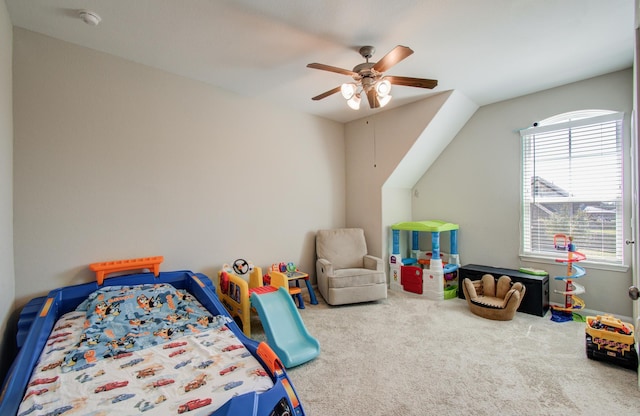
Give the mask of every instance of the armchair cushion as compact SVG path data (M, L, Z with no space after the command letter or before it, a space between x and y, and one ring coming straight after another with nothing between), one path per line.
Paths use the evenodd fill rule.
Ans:
M317 257L329 260L333 265L335 269L354 268L364 268L364 256L367 255L367 248L363 229L336 229L334 230L319 230L316 240L316 247Z
M363 230L356 228L348 229L319 230L316 236L316 249L317 257L316 268L319 292L329 304L334 305L369 301L383 299L387 296L387 282L382 259L368 254Z

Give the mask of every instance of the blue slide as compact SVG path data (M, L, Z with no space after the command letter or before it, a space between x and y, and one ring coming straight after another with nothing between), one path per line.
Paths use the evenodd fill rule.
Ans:
M267 343L278 356L286 368L290 368L302 364L315 358L319 355L320 349L319 341L309 334L295 305L287 289L281 287L273 292L262 294L252 293L251 298L251 303L258 313L267 338Z

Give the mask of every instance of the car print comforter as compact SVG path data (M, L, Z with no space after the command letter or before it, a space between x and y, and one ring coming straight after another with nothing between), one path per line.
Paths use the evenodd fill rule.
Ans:
M186 292L180 291L169 285L145 285L138 287L109 287L97 291L75 310L62 316L51 333L34 371L17 415L129 415L210 414L234 396L251 391L263 392L270 389L274 384L260 364L226 325L228 317L212 315Z

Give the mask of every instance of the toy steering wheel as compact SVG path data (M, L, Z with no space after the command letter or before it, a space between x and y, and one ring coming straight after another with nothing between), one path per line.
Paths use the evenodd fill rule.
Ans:
M238 274L244 275L245 274L249 271L249 264L246 260L242 259L238 259L234 261L233 266L233 270Z

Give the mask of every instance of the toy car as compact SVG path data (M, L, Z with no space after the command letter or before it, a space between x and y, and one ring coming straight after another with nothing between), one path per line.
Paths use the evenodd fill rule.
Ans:
M46 365L40 370L43 371L47 371L53 369L62 365L63 361L61 360Z
M49 391L49 389L47 388L41 388L43 389L38 389L29 391L25 396L23 399L23 401L27 399L28 397L33 396L39 396Z
M219 374L220 375L222 376L231 372L232 372L237 369L237 366L233 365L230 366L220 371Z
M185 341L175 341L177 342L172 342L164 345L163 348L163 349L167 349L174 348L186 345L188 343Z
M234 351L233 350L244 348L243 347L242 345L234 344L236 345L231 345L226 347L221 350L224 352Z
M208 398L204 399L195 399L187 402L183 404L178 407L178 413L180 414L211 404L212 400L211 398Z
M113 389L127 386L129 382L126 380L123 381L111 382L101 386L99 386L93 391L96 393L113 390Z
M163 369L163 367L161 366L150 366L138 371L136 375L136 378L143 378L155 375L157 371L159 371Z
M208 367L214 363L214 360L207 360L202 362L196 366L199 369L204 369Z
M42 405L38 403L34 403L30 408L19 414L17 415L20 416L26 416L32 413L37 410L41 410L43 407Z
M187 350L183 348L176 350L170 353L169 356L170 357L172 357L185 353Z
M243 384L243 381L239 380L235 381L230 382L225 385L224 386L224 390L227 391L237 387Z
M66 412L73 409L73 406L69 405L68 405L61 407L54 410L50 412L45 414L44 416L57 416L61 415Z
M126 352L124 353L120 353L114 356L113 355L113 359L119 359L131 356L134 353L130 352Z
M131 367L145 360L142 358L136 358L134 359L129 361L121 365L120 364L120 368L124 368Z
M150 384L145 387L149 388L156 388L161 387L166 385L171 384L175 382L173 379L165 378L166 379L161 379L157 380Z
M633 325L624 322L610 315L599 315L597 316L588 316L586 320L585 336L586 338L586 354L589 359L601 360L613 363L634 370L638 369L638 356L635 348L634 331Z
M187 392L199 388L204 385L206 384L206 376L205 374L201 374L193 380L186 385L184 389L186 393Z
M48 384L49 384L54 382L58 380L58 376L54 376L56 377L46 378L41 378L33 380L32 382L27 385L30 387L37 385Z
M191 363L192 361L192 359L191 359L180 362L173 367L176 369L177 369L181 368Z
M110 401L113 403L117 403L131 398L135 396L135 394L131 393L124 393L126 394L121 394L115 397Z

